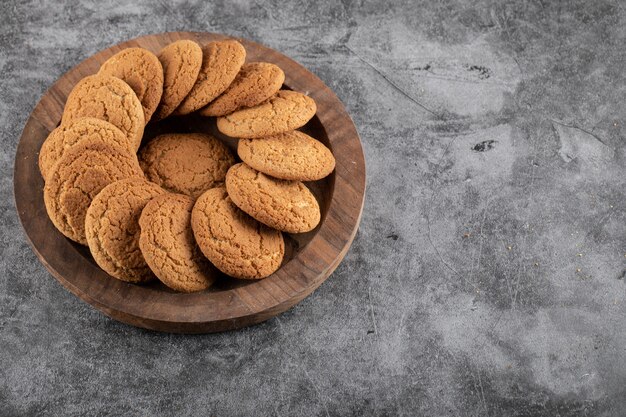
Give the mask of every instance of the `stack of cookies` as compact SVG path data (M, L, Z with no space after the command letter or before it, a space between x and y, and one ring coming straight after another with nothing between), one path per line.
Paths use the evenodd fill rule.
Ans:
M283 71L274 64L261 62L246 63L246 51L239 42L232 40L212 42L202 46L190 40L181 40L168 45L156 55L143 48L123 49L103 63L98 72L79 81L68 96L60 126L51 132L39 151L39 168L45 181L44 200L49 217L58 230L71 240L88 246L97 264L112 276L127 282L142 283L157 279L174 290L188 292L207 290L222 274L241 279L259 279L269 276L281 266L285 250L283 233L301 233L313 230L320 221L320 207L315 197L303 182L320 180L334 171L335 161L330 150L319 141L298 130L316 114L316 104L310 97L298 92L281 89L285 78ZM224 135L238 139L237 156L219 139L205 132L161 134L142 146L145 125L170 117L182 117L192 113L216 119L217 129Z

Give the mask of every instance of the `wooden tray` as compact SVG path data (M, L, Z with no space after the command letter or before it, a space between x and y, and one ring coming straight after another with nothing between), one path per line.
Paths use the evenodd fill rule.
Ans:
M44 265L61 284L76 295L114 319L136 326L161 331L183 333L213 332L239 328L264 321L288 309L310 294L328 278L346 254L357 231L363 206L365 187L365 164L360 140L354 125L339 99L319 78L291 59L265 46L243 39L237 39L247 48L247 62L262 61L278 64L286 74L285 87L309 94L317 102L317 115L302 129L331 147L336 159L336 171L324 180L308 184L319 199L322 210L322 222L314 231L299 235L286 235L286 256L282 267L268 278L257 281L245 281L226 278L209 291L190 294L173 293L160 283L143 286L125 283L110 276L96 265L87 248L69 240L56 230L47 215L43 200L43 182L37 166L39 148L49 133L59 124L66 99L73 86L83 77L95 73L106 59L122 49L134 46L143 47L156 53L170 42L181 39L193 39L201 44L228 37L211 33L173 32L140 37L106 49L85 60L66 73L44 94L27 121L17 148L14 173L14 192L18 214L32 247ZM164 131L208 131L221 138L233 149L237 141L223 137L216 131L214 120L191 115L184 118L172 118L146 127L145 141Z

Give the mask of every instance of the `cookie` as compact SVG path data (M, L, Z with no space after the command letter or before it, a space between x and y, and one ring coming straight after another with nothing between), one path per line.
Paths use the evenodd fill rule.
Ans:
M224 187L217 187L207 191L198 198L192 210L191 222L194 236L203 254L221 271L233 277L244 279L258 279L266 277L274 272L280 267L284 254L285 248L282 234L278 231L261 224L243 212L231 201Z
M162 65L156 55L149 51L142 48L134 47L124 49L111 57L103 63L99 70L98 74L117 77L127 83L134 91L141 103L144 113L144 124L148 123L160 102L163 91L164 77Z
M48 175L44 189L44 200L47 212L51 220L58 230L69 238L79 243L87 245L87 241L85 233L85 218L87 210L92 201L104 187L113 182L132 176L143 175L135 154L119 147L97 141L85 141L84 143L74 146L67 150L51 169Z
M280 134L257 139L240 139L238 145L237 152L242 161L256 170L280 179L290 180L313 181L321 179L329 175L335 167L335 158L329 149L320 142L306 134L299 131L292 131Z
M85 228L88 245L96 263L104 270L114 277L124 281L136 283L149 281L154 277L143 256L139 247L139 241L140 233L139 220L142 210L148 202L157 196L165 193L165 190L141 177L132 177L109 184L94 198L86 213Z
M315 228L319 222L321 217L319 205L315 197L302 182L281 180L266 175L251 168L244 163L239 163L230 168L226 176L226 188L229 196L240 209L255 219L268 226L288 233L300 233L309 231Z
M141 103L130 86L120 79L112 76L94 75L83 78L78 82L69 95L64 110L61 124L65 125L76 119L83 117L91 117L107 121L117 127L129 138L135 150L139 148L144 133L144 113Z
M235 160L229 149L219 140L209 135L197 133L185 134L174 133L161 135L152 140L140 153L140 164L147 178L151 181L170 191L196 197L205 191L222 183L229 168L234 164Z
M164 76L163 92L159 106L153 116L153 120L160 120L165 118L171 114L180 104L189 93L197 80L200 69L202 65L202 49L196 42L189 40L179 40L168 45L159 52L158 58L163 68Z
M223 93L207 106L200 110L198 113L204 116L221 116L229 114L243 107L251 107L260 104L271 97L278 92L284 81L285 77L284 72L277 66L270 63L256 62L254 63L244 64L234 80L228 88Z
M277 94L265 102L256 106L240 110L217 119L217 126L220 132L232 137L243 138L256 138L278 134L302 127L315 115L316 105L313 99L301 93L287 90L280 90Z
M197 80L190 92L173 114L178 115L188 114L202 108L225 91L235 78L245 60L246 52L243 46L238 42L234 40L210 42L202 48L203 58L202 66L198 75Z
M140 230L139 247L147 264L159 279L167 286L177 291L188 292L202 291L210 287L215 280L218 272L202 254L195 241L191 227L191 213L195 202L192 198L184 195L168 193L155 197L144 208L139 219Z
M103 120L87 117L74 120L66 125L62 125L52 131L42 145L39 154L39 167L43 178L45 179L48 173L57 160L61 158L68 149L75 145L85 142L99 141L106 144L115 145L134 153L134 144L130 142L123 132L110 123Z

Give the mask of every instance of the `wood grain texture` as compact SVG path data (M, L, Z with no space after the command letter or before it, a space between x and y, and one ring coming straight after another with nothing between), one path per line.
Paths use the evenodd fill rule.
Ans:
M336 160L336 170L324 180L308 184L321 202L323 219L313 232L288 237L288 249L285 262L279 270L268 278L258 281L227 280L208 291L191 294L174 293L159 285L143 286L125 283L109 276L95 264L87 249L70 241L55 229L47 215L43 201L43 181L37 168L38 152L46 137L59 123L66 98L76 82L86 76L97 72L101 63L121 49L134 46L144 47L156 53L168 43L181 39L193 39L201 44L228 37L212 33L172 32L141 37L122 43L98 53L82 62L66 73L46 92L29 117L17 148L14 175L14 193L19 216L33 249L47 269L70 291L114 319L133 325L153 330L180 333L206 333L239 328L264 321L288 309L310 294L330 276L346 254L356 233L362 212L365 190L365 163L361 144L354 125L339 99L321 80L294 61L271 49L244 39L237 39L247 48L247 62L261 61L270 62L282 67L286 75L285 87L309 94L317 103L317 114L302 130L320 140L332 149ZM214 120L191 115L188 119L172 118L147 127L144 142L158 134L169 131L207 131L220 137L232 148L236 148L236 141L222 136L216 131Z

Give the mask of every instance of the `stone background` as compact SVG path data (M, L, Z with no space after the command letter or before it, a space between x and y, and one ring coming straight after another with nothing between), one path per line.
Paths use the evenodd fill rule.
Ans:
M228 2L149 1L123 2L83 0L67 2L2 0L0 9L0 415L234 415L319 416L342 415L516 416L626 416L626 127L626 5L618 0L533 1L459 0L366 2L362 1ZM248 329L218 335L184 336L152 333L114 322L64 290L46 271L28 245L17 218L11 191L14 150L28 115L47 88L67 70L96 51L144 34L180 30L213 31L253 39L287 54L321 77L346 105L362 137L368 168L368 192L360 230L349 254L331 278L309 298L282 316Z

